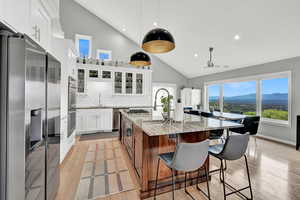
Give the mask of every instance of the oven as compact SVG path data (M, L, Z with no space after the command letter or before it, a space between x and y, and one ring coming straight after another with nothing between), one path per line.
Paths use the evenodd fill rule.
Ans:
M73 133L76 128L76 96L77 92L76 81L74 78L70 77L69 76L68 83L68 138Z

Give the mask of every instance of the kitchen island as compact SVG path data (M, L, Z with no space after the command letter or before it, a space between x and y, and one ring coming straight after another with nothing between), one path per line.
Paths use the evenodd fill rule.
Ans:
M127 151L140 183L141 188L140 197L143 199L153 196L155 184L156 172L158 161L158 155L162 153L172 152L175 151L176 145L179 142L184 142L191 143L203 141L208 139L210 131L213 130L233 128L243 126L240 124L211 118L207 118L191 115L186 115L184 122L175 122L171 124L167 124L163 122L161 116L152 112L148 113L131 113L126 110L120 110L120 140ZM159 173L157 194L168 192L172 190L172 176L170 168L169 170L161 161ZM180 188L184 187L184 174L181 172L176 172L176 188ZM196 184L197 172L189 173L187 184L190 185ZM209 167L209 159L206 160L206 166ZM200 181L205 180L200 178Z

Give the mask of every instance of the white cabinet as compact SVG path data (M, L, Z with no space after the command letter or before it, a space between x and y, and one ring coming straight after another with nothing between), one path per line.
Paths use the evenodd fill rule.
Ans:
M8 25L14 29L19 32L26 33L27 33L28 27L28 20L29 20L28 16L30 12L29 6L31 1L27 0L0 0L0 11L1 19Z
M115 71L114 73L113 90L115 95L144 95L145 93L145 73L147 73L143 71L137 72L139 71L133 71L129 70L127 71L123 70L125 71ZM151 86L149 89L151 90ZM149 73L151 73L150 70Z
M111 109L81 109L77 111L77 115L76 130L78 134L85 133L99 132L110 131L112 130L112 124L113 110Z
M51 42L52 36L62 36L63 34L60 24L59 16L59 0L0 0L0 20L2 21L16 32L25 33L38 43L44 48L48 51L51 51Z
M31 0L30 15L30 21L29 36L43 47L43 48L47 49L51 49L50 45L51 43L52 32L51 25L51 18L42 4L40 0Z
M196 107L196 106L201 104L201 90L199 89L185 88L181 90L181 97L184 108L185 107L189 106Z
M77 71L77 93L80 94L86 94L87 90L87 71L89 71L83 68L78 68Z

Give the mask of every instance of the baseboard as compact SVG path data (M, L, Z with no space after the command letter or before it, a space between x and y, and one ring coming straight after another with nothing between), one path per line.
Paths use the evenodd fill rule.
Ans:
M296 145L296 143L294 142L284 140L276 138L270 136L266 136L261 134L257 134L256 137L272 141L284 144L295 147Z
M102 133L109 132L107 133L112 132L114 131L110 129L111 130L100 130L86 131L77 131L76 134L78 136L87 134Z

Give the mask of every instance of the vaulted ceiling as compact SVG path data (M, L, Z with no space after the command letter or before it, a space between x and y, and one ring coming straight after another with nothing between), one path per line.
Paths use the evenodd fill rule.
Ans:
M154 21L160 27L165 28L171 32L175 39L176 43L176 48L171 52L163 54L156 54L159 58L189 78L263 63L291 57L300 56L300 0L188 0L184 1L176 0L75 0L75 1L140 45L143 37L149 30L155 28ZM214 62L218 65L227 65L230 67L210 68L205 67L209 57L208 50L209 46L214 46ZM240 38L235 38L236 34Z

